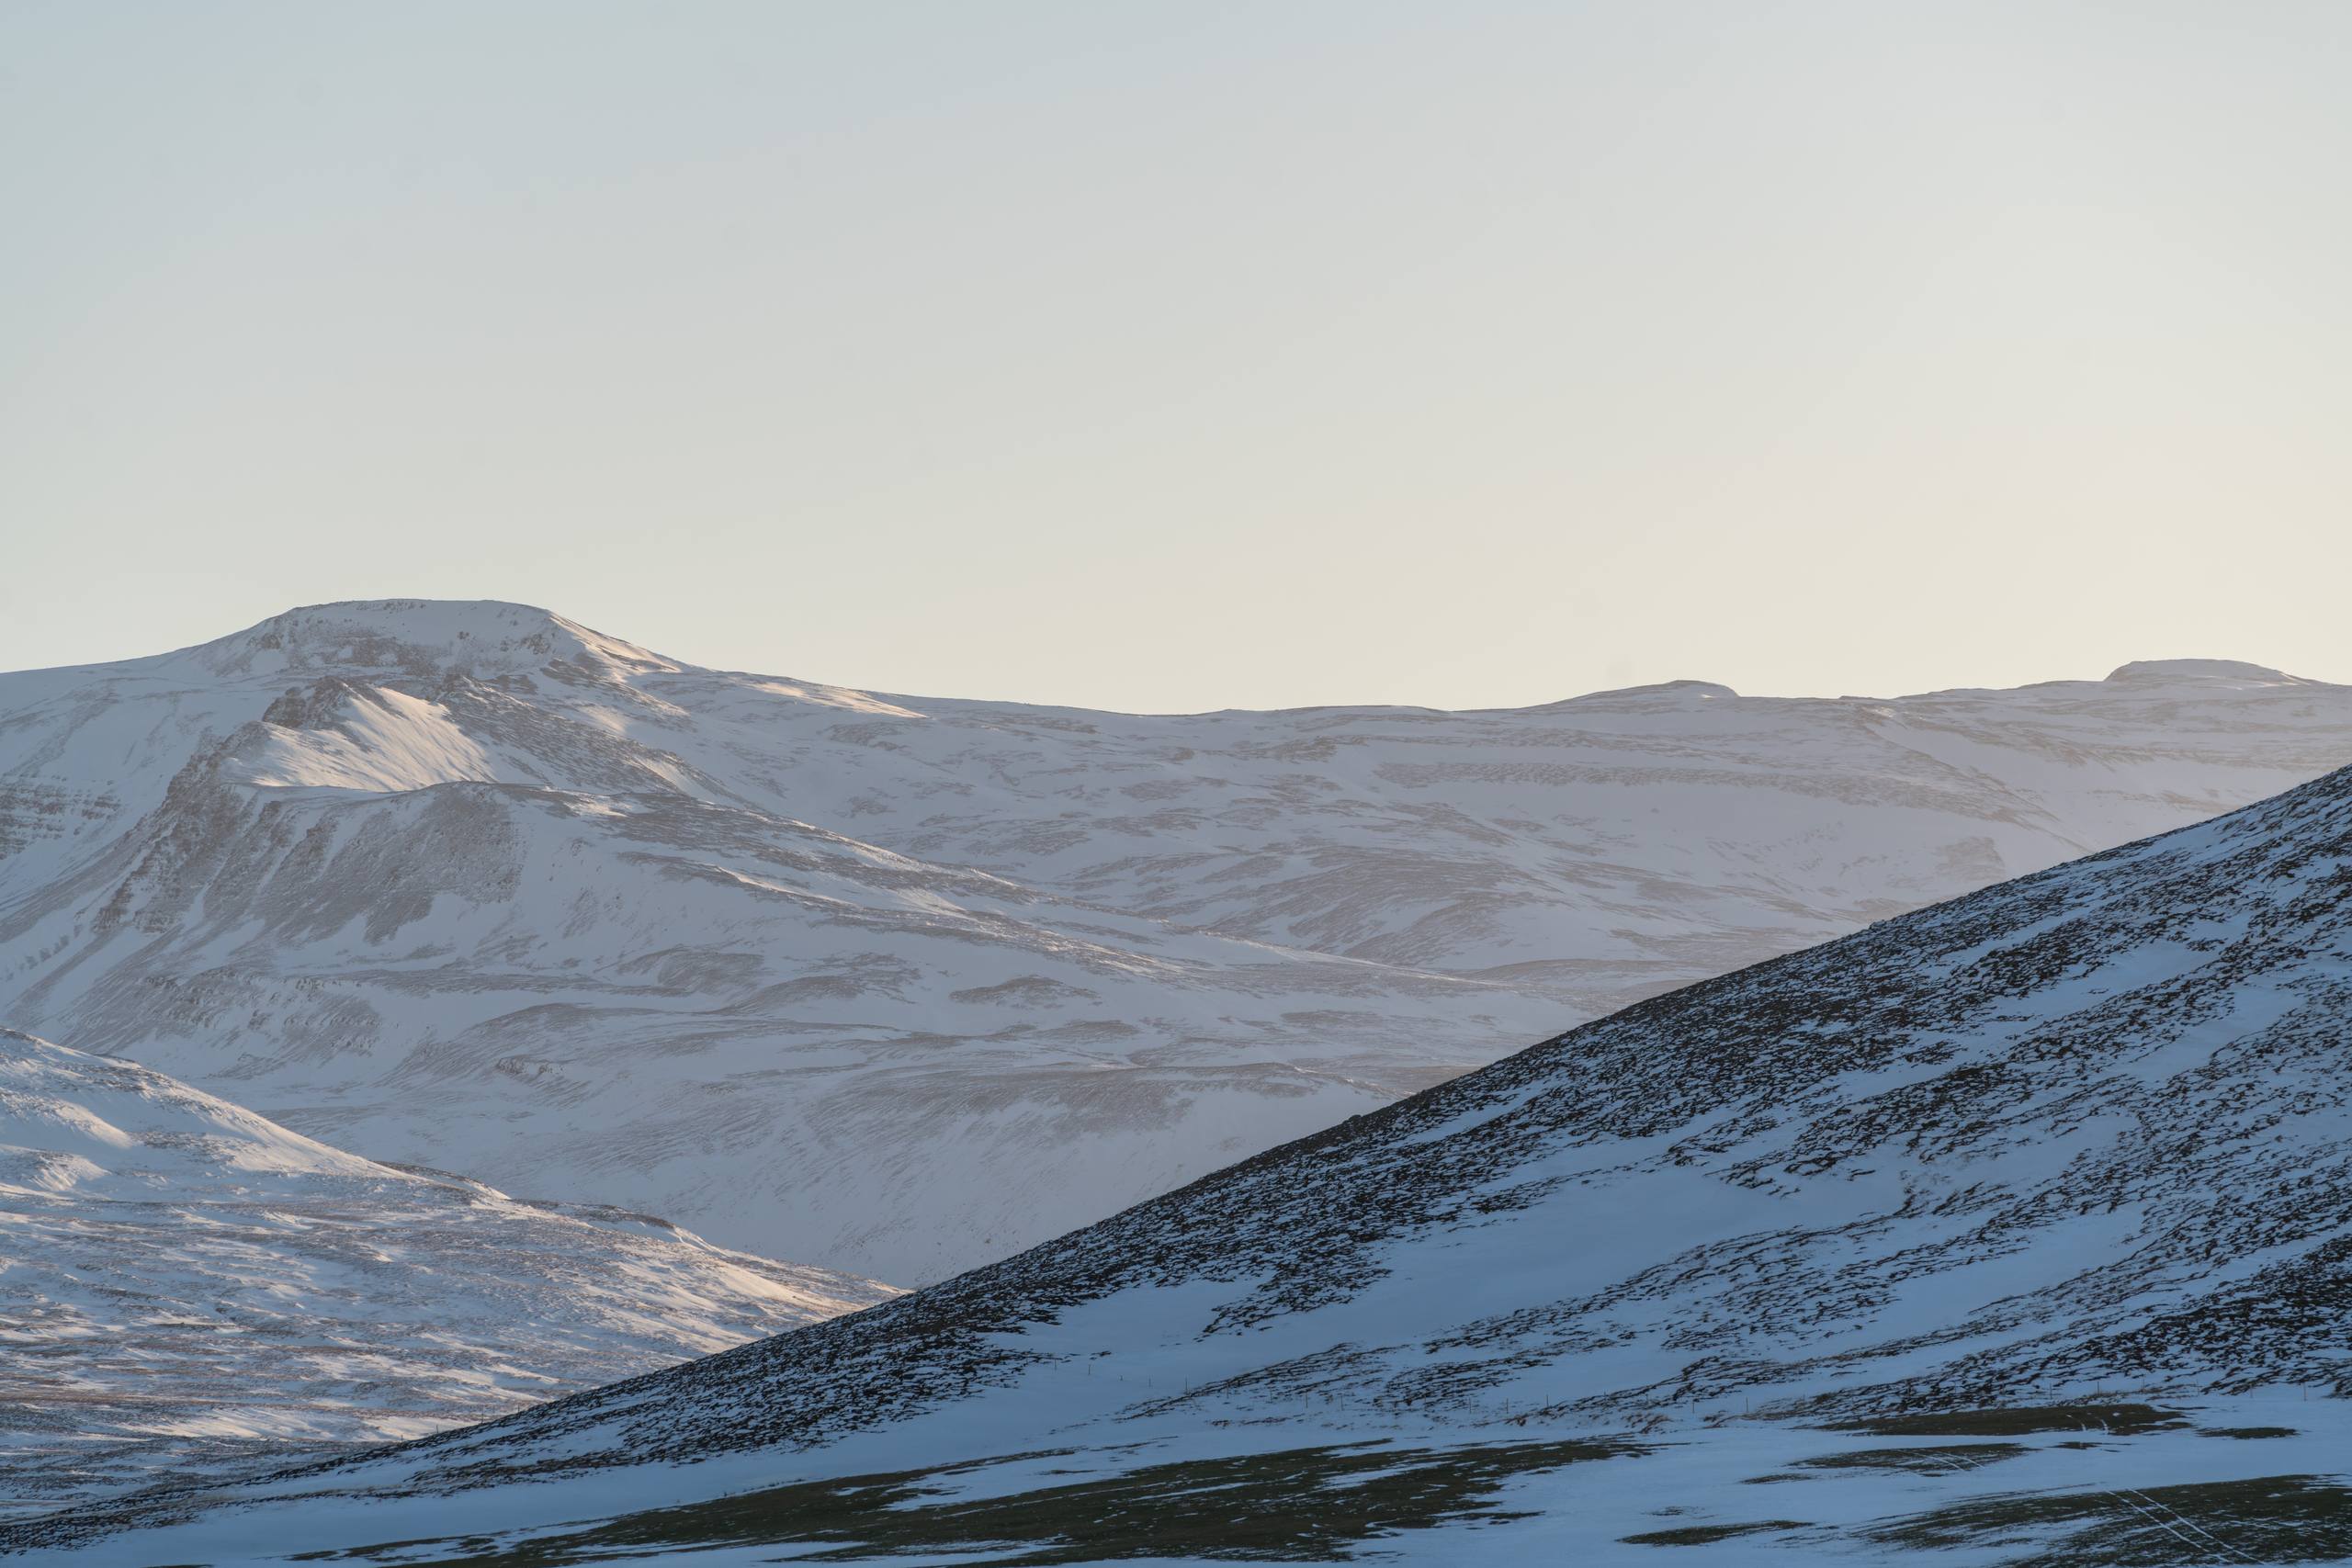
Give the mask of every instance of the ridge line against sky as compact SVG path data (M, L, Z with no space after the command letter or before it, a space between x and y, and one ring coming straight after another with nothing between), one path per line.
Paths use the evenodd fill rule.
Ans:
M2216 650L2320 679L2352 681L2335 587L2352 574L2352 8L2307 0L1752 5L1283 3L1246 9L1019 0L980 7L562 3L322 7L261 0L133 9L15 0L0 5L0 668L88 662L389 587L543 603L710 661L888 691L1011 693L1147 713L1373 701L1460 710L1695 676L1760 694L1918 691L2096 674L2147 654Z
M289 607L228 632L169 649L64 664L0 671L0 678L80 670L190 654L210 646L264 631L284 615L360 607L384 610L393 619L405 613L473 604L526 611L665 660L718 673L802 681L834 689L904 700L989 703L1128 716L1190 716L1223 712L1263 712L1388 708L1457 713L1521 711L1599 697L1678 687L1712 688L1732 697L1782 701L1898 702L1957 693L2017 689L1978 682L1902 692L1779 693L1743 692L1701 676L1676 677L1623 687L1596 688L1523 705L1470 705L1452 709L1375 700L1318 702L1257 710L1232 704L1193 709L1108 708L1064 701L1052 695L899 691L849 681L820 680L797 670L718 664L609 630L551 608L515 600L437 599L412 595L346 601L326 601ZM2100 675L2056 675L2018 685L2094 683L2123 678L2129 670L2148 666L2211 666L2202 673L2256 678L2270 676L2302 684L2318 679L2251 660L2193 655L2177 658L2126 660Z

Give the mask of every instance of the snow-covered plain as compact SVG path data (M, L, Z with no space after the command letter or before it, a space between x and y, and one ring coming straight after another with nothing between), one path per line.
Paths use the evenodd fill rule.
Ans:
M520 1201L461 1178L384 1167L331 1148L146 1069L0 1030L0 1514L121 1484L282 1463L301 1445L346 1449L461 1425L886 1299L892 1292L868 1281L724 1250L658 1220L615 1211Z
M2127 668L2108 680L1887 699L1754 700L1695 682L1494 713L1363 707L1150 717L872 694L689 666L517 604L391 602L300 609L202 648L119 664L0 676L0 1021L95 1053L127 1055L368 1157L458 1170L507 1190L659 1213L729 1245L911 1284L1001 1256L1641 998L1944 897L2252 801L2352 759L2352 692L2248 666L2193 660Z
M91 1561L241 1562L306 1551L345 1562L551 1564L714 1551L711 1562L869 1557L1028 1563L1183 1559L1642 1562L1666 1548L1716 1560L2150 1565L2338 1561L2351 1555L2352 1197L2352 768L2220 820L2026 877L1625 1010L1398 1104L1262 1155L1041 1247L857 1314L383 1453L201 1494L163 1494L0 1529L0 1544Z

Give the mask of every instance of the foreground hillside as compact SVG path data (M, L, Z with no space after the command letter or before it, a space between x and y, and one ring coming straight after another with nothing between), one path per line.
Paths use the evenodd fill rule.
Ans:
M1695 682L1487 714L1359 707L1151 717L866 694L691 667L521 605L393 602L299 610L202 648L120 664L0 677L0 1022L148 1064L367 1156L463 1171L508 1189L664 1213L729 1245L913 1283L987 1261L1452 1076L1577 1021L1947 896L2213 814L2305 780L2352 755L2352 692L2240 665L2132 666L2109 680L1885 700L1760 701Z
M1329 1559L1368 1541L1441 1562L1606 1544L1611 1561L1668 1544L1736 1561L1903 1557L2055 1564L2329 1561L2352 1553L2346 1379L2352 1359L2352 769L2221 820L2030 876L1632 1008L1413 1099L1261 1156L1074 1235L879 1307L355 1463L18 1527L8 1543L207 1562L338 1550L364 1561L571 1563L698 1549L1038 1562L1196 1554Z
M861 1280L731 1253L644 1215L518 1201L461 1178L383 1167L322 1145L148 1070L0 1030L0 1512L114 1485L232 1472L303 1444L346 1448L456 1426L886 1299L892 1292Z

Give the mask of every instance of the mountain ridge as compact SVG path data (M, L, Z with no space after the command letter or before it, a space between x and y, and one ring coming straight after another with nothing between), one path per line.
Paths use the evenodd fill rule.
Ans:
M1085 1229L876 1308L460 1431L210 1499L164 1497L58 1519L0 1541L61 1544L155 1528L157 1551L212 1540L213 1520L317 1547L395 1539L389 1527L464 1517L410 1548L520 1562L558 1520L578 1543L860 1540L881 1525L774 1523L767 1536L695 1536L746 1516L693 1505L753 1489L985 1473L1043 1485L1020 1455L1141 1486L1218 1454L1304 1459L1370 1438L1412 1445L1396 1461L1460 1450L1535 1467L1506 1518L1604 1506L1573 1460L1598 1460L1638 1478L1664 1454L1748 1453L1751 1429L1838 1466L1915 1475L1870 1504L1865 1537L1770 1517L1793 1561L1835 1545L1880 1556L1898 1539L1958 1545L2013 1517L2001 1462L2022 1454L2090 1485L2050 1520L2121 1518L2147 1563L2250 1557L2241 1532L2342 1550L2346 1483L2199 1449L2183 1404L2217 1436L2313 1430L2301 1463L2338 1440L2352 1375L2352 1088L2340 1069L2352 993L2352 768L2233 814L2014 880L1634 1005L1404 1101L1271 1150ZM2253 1494L2173 1485L2149 1504L2115 1500L2124 1472L2065 1451L2132 1452L2145 1433L2159 1469L2264 1479ZM1836 1451L1837 1432L2024 1435L2094 1421L2095 1441ZM2277 1400L2298 1390L2339 1396L2321 1409ZM1715 1475L1706 1517L1739 1502Z
M747 676L881 701L908 694L845 687L684 660L592 628L552 609L518 601L390 598L322 602L281 611L235 633L149 655L27 670L25 675L87 671L190 660L215 670L246 672L263 653L277 653L292 674L311 668L347 669L356 660L378 669L426 675L472 674L482 659L522 673L535 661L648 671ZM1530 705L1456 708L1340 701L1267 708L1227 707L1173 712L1145 712L1008 699L965 697L932 699L973 706L992 705L1134 718L1329 712L1525 713L1595 700L1672 695L1737 699L1747 694L1712 679L1684 677L1620 688L1606 688ZM2098 678L2057 678L2039 685L2191 678L2297 685L2329 684L2255 662L2213 657L2129 660ZM2011 688L1956 685L1900 694L1761 697L1777 702L1883 702ZM438 635L418 639L420 619L436 623ZM441 657L419 668L418 654ZM332 646L336 653L322 659L319 649Z
M524 605L374 601L293 611L209 645L119 665L0 676L0 1020L98 1052L130 1055L344 1148L677 1219L726 1244L910 1282L944 1277L1656 992L1960 891L2243 804L2352 757L2352 688L2165 677L1866 701L1745 698L1696 687L1473 714L1366 707L1160 717L875 694L692 666Z

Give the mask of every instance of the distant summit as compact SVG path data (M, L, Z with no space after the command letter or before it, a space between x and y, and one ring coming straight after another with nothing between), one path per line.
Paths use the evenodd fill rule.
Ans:
M1665 682L1595 692L1569 698L1545 705L1557 708L1570 704L1586 705L1666 699L1693 701L1734 699L1740 694L1734 689L1722 683L1694 679L1679 679Z
M2312 684L2308 680L2271 668L2238 660L2206 659L2184 659L2131 661L2120 667L2106 677L2109 682L2175 680L2210 680L2262 684Z
M632 673L672 672L691 668L636 645L602 634L540 607L499 601L380 600L342 602L291 609L243 631L166 658L191 657L217 676L281 671L287 675L379 673L419 679L490 678L549 670L616 680Z

